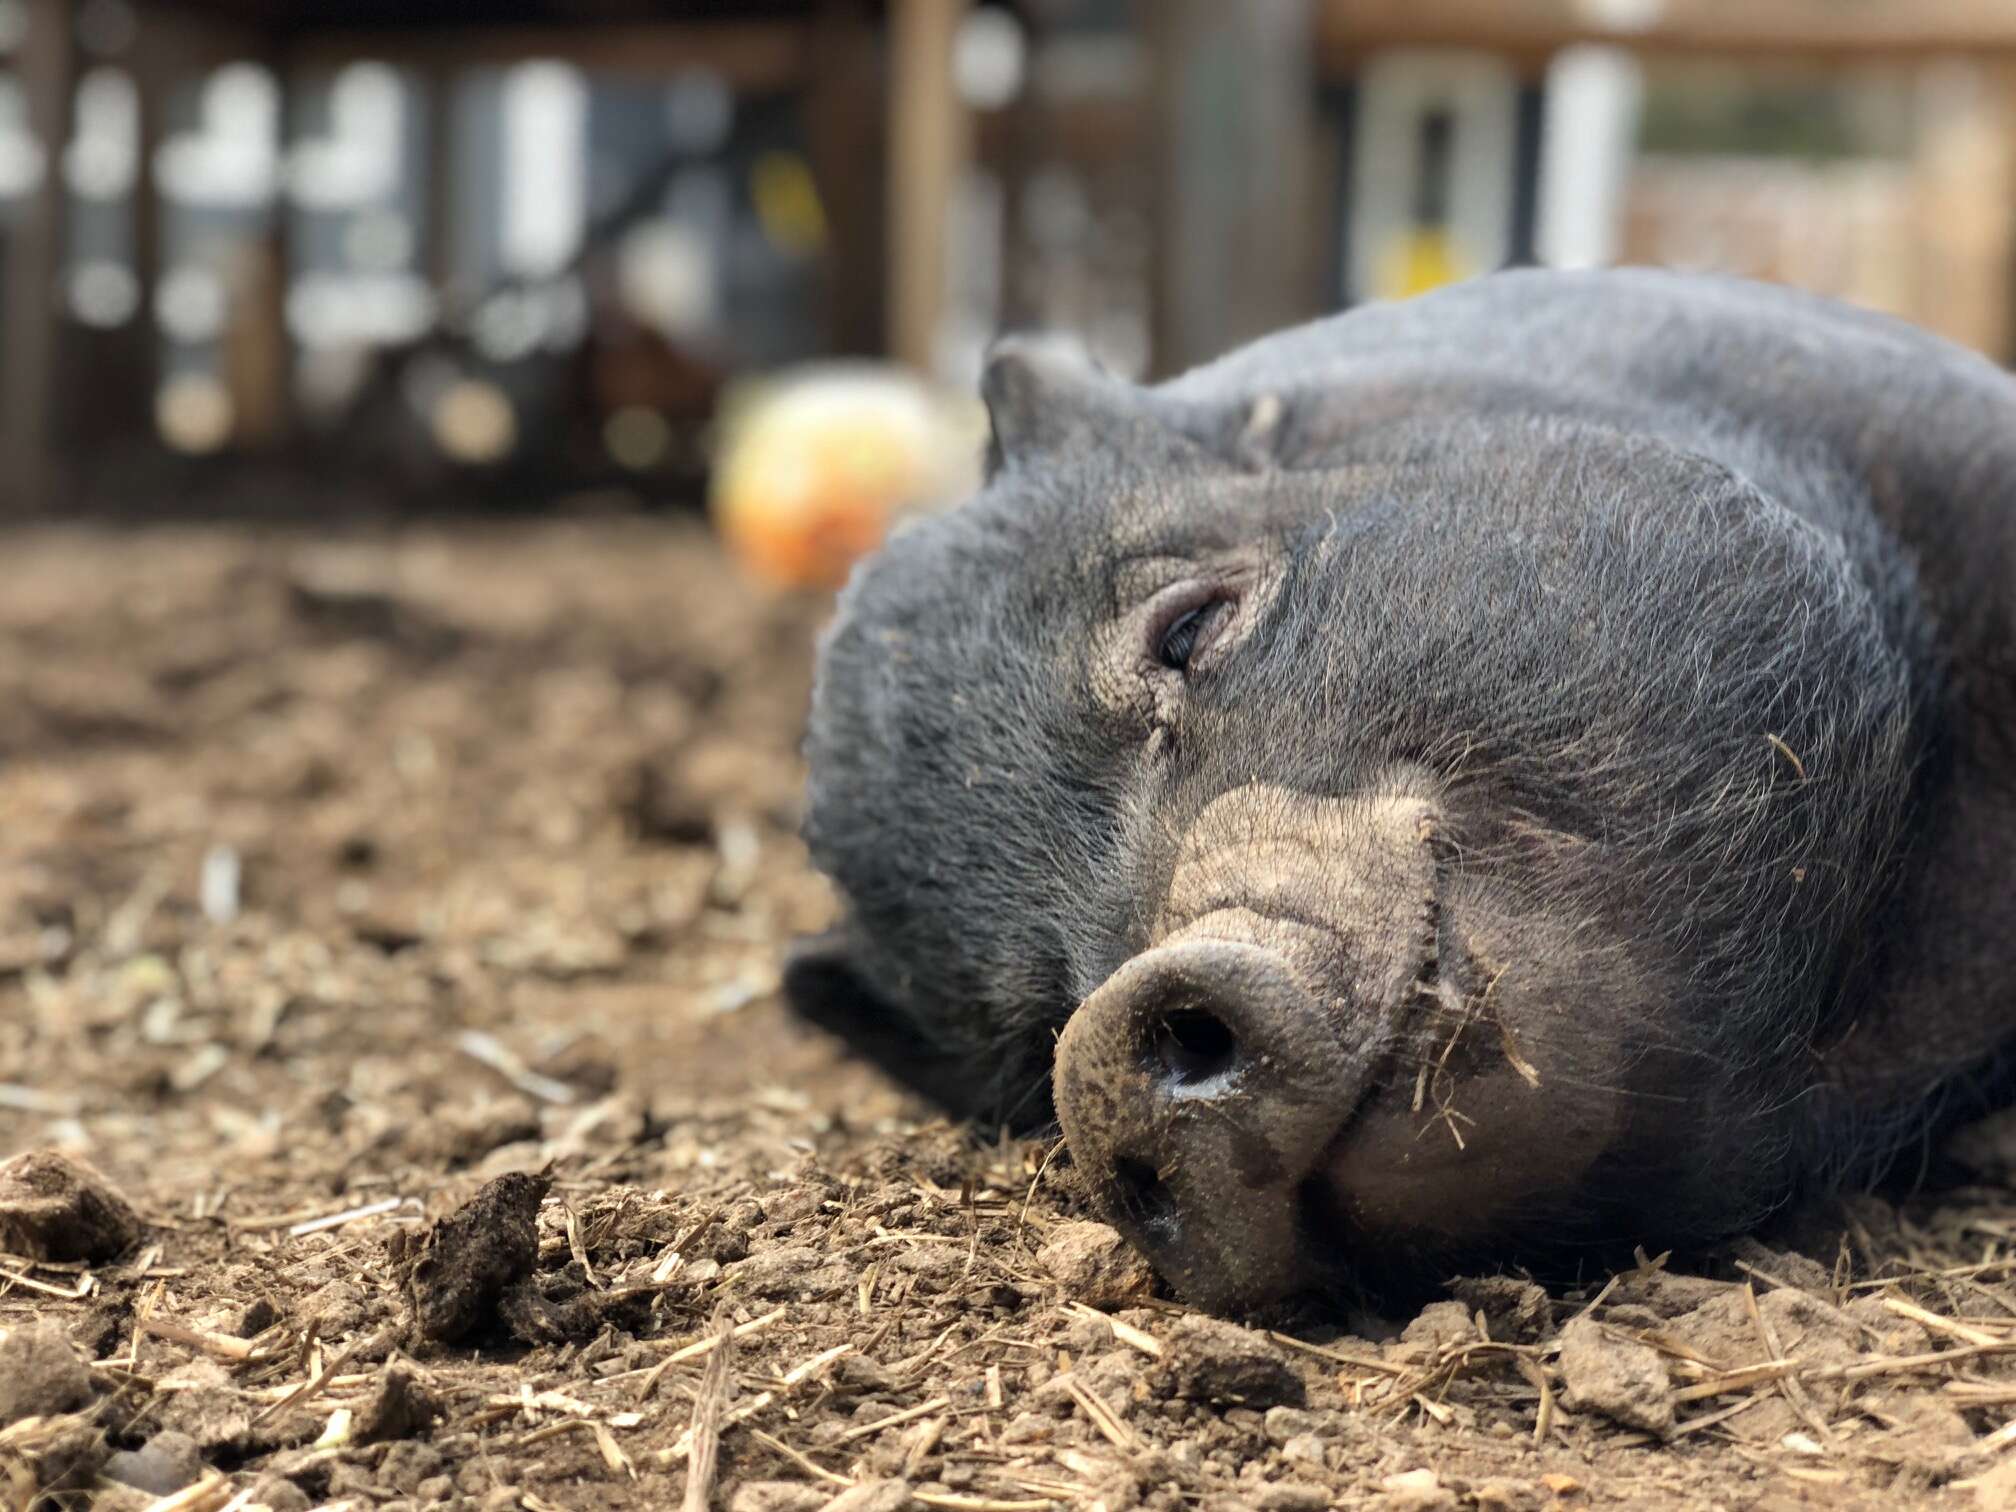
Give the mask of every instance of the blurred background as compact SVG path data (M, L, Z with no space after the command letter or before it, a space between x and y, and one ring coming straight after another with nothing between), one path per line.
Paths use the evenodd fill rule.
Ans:
M1896 312L2003 359L2016 349L2016 4L1991 0L507 0L0 0L0 508L18 514L542 506L589 499L636 509L715 508L746 561L783 581L826 582L879 534L886 513L966 489L982 429L971 395L985 344L1003 328L1068 328L1118 372L1164 376L1279 324L1515 264L1659 263L1788 281Z

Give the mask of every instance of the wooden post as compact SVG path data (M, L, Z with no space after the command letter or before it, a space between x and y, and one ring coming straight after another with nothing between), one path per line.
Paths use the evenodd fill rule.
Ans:
M808 153L829 226L825 296L828 349L836 355L867 356L885 350L889 340L884 287L886 120L876 29L858 0L824 0L807 35L807 97Z
M136 97L135 168L130 210L131 255L136 297L134 317L115 337L119 394L102 396L106 425L110 431L127 438L136 433L156 436L156 409L162 373L162 337L154 306L162 272L162 202L153 169L166 135L168 98L180 70L188 67L186 42L176 13L152 9L137 13L139 32L126 63L133 77ZM88 393L91 375L73 375L74 386Z
M458 72L444 60L434 62L422 75L426 149L421 271L445 305L461 275L458 236L459 221L458 140L460 121L457 94Z
M1481 49L1537 62L1562 49L1585 43L1628 46L1639 52L1751 58L1772 56L1804 62L1857 58L1893 64L1906 59L1979 58L2016 49L2016 9L2002 0L1896 0L1892 3L1848 3L1838 0L1671 0L1657 5L1603 6L1570 0L1320 0L1318 50L1329 67L1390 48L1451 46Z
M2016 216L2012 216L2011 184L2016 184L2016 111L2009 64L1952 59L1925 66L1919 82L1920 114L1916 188L1924 232L1918 319L1940 333L2007 362L2012 321L2010 271L2016 263Z
M1055 109L1035 85L1045 52L1055 39L1055 15L1040 6L1024 10L1025 83L1018 97L996 114L1000 122L998 145L985 157L997 175L1000 189L999 274L996 325L1002 331L1025 330L1041 322L1027 280L1019 276L1028 235L1027 204L1030 182L1043 160L1046 143L1053 142L1064 112Z
M1320 308L1312 247L1318 231L1314 148L1316 75L1312 59L1313 11L1310 0L1252 0L1238 5L1216 0L1154 0L1149 7L1155 61L1158 161L1154 367L1160 373L1179 371L1265 332L1307 317Z
M29 123L46 155L41 183L7 242L4 291L0 291L0 507L19 513L46 509L50 501L54 374L61 317L57 287L62 261L67 210L63 161L71 128L74 46L70 0L30 0L29 30L19 70L27 96Z
M889 137L890 162L889 346L893 357L923 372L933 367L934 343L946 295L948 215L952 196L970 152L971 123L958 98L952 74L952 48L969 0L892 0L890 26Z
M240 251L232 270L232 315L223 350L224 381L232 401L234 444L255 449L278 449L293 439L295 432L295 346L285 310L293 267L294 209L283 172L276 184L264 233ZM266 56L279 99L276 115L277 151L284 166L292 140L295 100L293 60L285 49L271 49Z

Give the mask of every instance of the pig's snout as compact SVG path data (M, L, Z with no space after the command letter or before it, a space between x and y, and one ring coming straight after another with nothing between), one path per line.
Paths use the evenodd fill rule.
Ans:
M1060 1039L1055 1072L1056 1105L1077 1166L1098 1205L1186 1296L1207 1306L1230 1307L1280 1296L1309 1281L1304 1195L1343 1119L1325 1014L1285 959L1266 946L1205 937L1152 949L1128 962L1082 1003Z

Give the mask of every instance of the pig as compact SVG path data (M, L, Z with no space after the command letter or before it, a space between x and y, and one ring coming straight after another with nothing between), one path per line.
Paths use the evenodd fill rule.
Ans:
M1021 1130L1060 1124L1080 1189L1185 1298L1216 1311L1415 1290L1471 1265L1573 1266L1636 1243L1654 1249L1738 1233L1794 1199L1879 1177L1944 1117L2003 1096L2016 996L2016 382L1985 360L1894 320L1775 287L1648 270L1570 273L1522 270L1317 321L1150 388L1122 382L1039 337L1000 343L982 380L993 432L985 487L958 508L903 529L853 575L821 644L807 739L806 841L840 897L840 922L793 951L785 991L798 1010L959 1114Z

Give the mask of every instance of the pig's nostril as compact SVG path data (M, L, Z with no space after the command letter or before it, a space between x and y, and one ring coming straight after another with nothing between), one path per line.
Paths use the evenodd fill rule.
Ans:
M1121 1157L1115 1161L1113 1169L1113 1187L1120 1209L1142 1229L1151 1232L1172 1227L1175 1220L1175 1199L1155 1167L1139 1159Z
M1225 1077L1233 1068L1239 1046L1231 1029L1218 1017L1201 1009L1190 1008L1166 1013L1153 1025L1152 1040L1155 1058L1175 1088L1192 1092Z
M1209 1306L1230 1307L1281 1297L1302 1284L1321 1236L1320 1182L1298 1193L1303 1178L1327 1175L1326 1153L1355 1067L1333 1046L1323 1002L1304 986L1293 963L1268 947L1202 934L1151 947L1121 965L1079 1005L1059 1037L1054 1078L1057 1112L1088 1195L1102 1216L1139 1247L1177 1289Z

